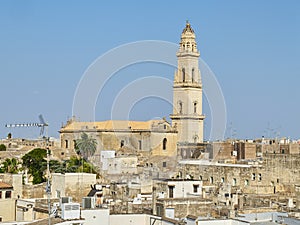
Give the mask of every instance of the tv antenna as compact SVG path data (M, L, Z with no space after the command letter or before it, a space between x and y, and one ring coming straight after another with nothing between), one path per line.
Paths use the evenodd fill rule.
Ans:
M37 117L39 118L39 122L37 123L24 123L10 124L6 124L5 127L9 128L30 127L38 127L42 128L40 130L40 136L43 137L44 137L45 129L45 127L48 127L48 123L46 123L42 115L41 114Z
M48 123L46 123L42 115L41 114L37 117L39 118L39 123L25 123L11 124L7 124L4 126L8 128L23 127L40 127L40 137L42 137L45 141L45 145L47 153L47 179L46 190L45 190L47 194L48 212L48 225L51 225L51 200L50 202L51 192L50 173L50 168L49 164L50 158L50 152L48 142L49 140L48 135L47 131L45 135L44 136L45 131L45 127L48 127Z

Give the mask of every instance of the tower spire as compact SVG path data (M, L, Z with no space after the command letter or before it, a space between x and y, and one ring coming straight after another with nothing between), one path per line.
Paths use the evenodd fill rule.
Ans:
M197 48L196 37L195 33L188 20L186 24L181 34L179 49L177 53L178 67L175 73L173 91L173 113L171 116L173 126L176 126L178 131L178 142L182 145L198 147L196 145L203 142L203 123L204 117L202 114L202 88L201 75L198 63L200 53Z
M181 36L180 47L179 52L190 52L199 53L199 52L197 48L196 38L195 33L190 24L188 20L186 21L186 25L182 32Z

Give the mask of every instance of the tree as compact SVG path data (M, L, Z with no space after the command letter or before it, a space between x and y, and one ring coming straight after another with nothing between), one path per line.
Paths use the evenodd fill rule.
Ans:
M62 163L56 160L50 160L49 163L49 167L50 173L63 173L64 171L64 167Z
M2 172L4 173L8 173L17 174L19 171L19 166L20 164L18 160L14 158L10 159L11 158L6 158L1 169Z
M76 142L76 147L79 151L79 152L85 160L86 160L95 153L96 149L97 143L95 139L91 138L84 132L81 135L81 139L77 139Z
M33 149L33 150L26 154L22 157L23 163L23 167L27 168L28 170L28 174L30 174L33 178L33 184L38 184L43 182L46 181L44 174L45 169L46 171L47 166L47 162L45 158L47 157L47 151L44 149L36 148L38 149Z
M0 151L6 151L6 146L4 144L0 144Z

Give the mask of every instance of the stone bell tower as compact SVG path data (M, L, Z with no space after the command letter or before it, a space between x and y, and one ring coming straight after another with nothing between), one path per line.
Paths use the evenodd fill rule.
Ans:
M170 117L172 120L172 126L176 128L178 132L178 145L183 146L196 146L203 143L203 129L204 115L202 115L202 89L201 74L199 68L198 61L200 53L197 47L195 34L188 20L185 27L182 32L180 44L178 52L177 51L178 67L174 74L173 97L173 113Z

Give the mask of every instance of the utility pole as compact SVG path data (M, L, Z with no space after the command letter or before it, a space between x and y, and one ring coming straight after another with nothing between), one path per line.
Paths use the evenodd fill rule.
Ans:
M50 164L49 166L50 158L50 152L48 140L48 133L46 130L46 138L45 136L46 142L47 159L47 178L46 191L47 195L48 211L48 225L51 225L51 202L50 198L51 196L51 192L50 175Z
M51 225L51 216L50 218L51 212L51 205L50 196L51 192L50 177L49 159L50 155L49 150L50 152L48 145L47 147L47 175L47 182L46 189L47 195L48 211L48 225ZM48 141L45 142L48 144Z

